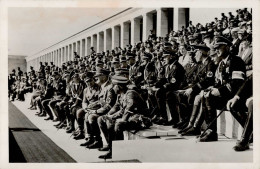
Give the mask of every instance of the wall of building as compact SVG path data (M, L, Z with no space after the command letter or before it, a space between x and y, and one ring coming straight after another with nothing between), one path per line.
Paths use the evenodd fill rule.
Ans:
M8 74L10 74L14 68L15 69L17 73L17 67L20 67L23 72L26 72L27 67L26 56L16 55L8 55Z

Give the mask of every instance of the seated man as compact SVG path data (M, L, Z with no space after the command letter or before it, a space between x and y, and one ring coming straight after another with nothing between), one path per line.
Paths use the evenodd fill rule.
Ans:
M99 158L107 159L112 158L112 140L119 140L123 139L123 130L131 130L138 129L142 128L140 121L136 119L140 119L144 116L137 116L139 115L147 115L146 104L140 95L136 90L132 89L128 89L127 85L129 81L128 78L122 75L114 75L112 78L112 82L114 85L114 90L118 96L116 104L112 108L108 113L109 114L99 117L98 122L100 128L104 134L106 139L107 139L109 152L107 154L99 156Z
M79 128L77 135L73 138L77 140L82 139L86 138L85 137L84 132L84 122L85 114L88 113L89 109L90 109L88 106L97 101L100 90L100 86L99 85L95 83L94 76L93 72L87 72L86 76L85 81L87 85L83 92L83 95L82 108L76 110L76 118L78 125L78 130Z
M209 125L217 115L217 109L221 110L225 108L228 100L234 97L234 96L243 83L246 76L245 73L245 66L244 61L240 58L236 56L230 54L230 46L233 44L229 40L222 36L218 36L215 43L214 48L216 49L218 57L222 59L221 60L216 71L216 81L214 86L208 88L208 92L205 95L205 102L206 108L205 115L206 124ZM215 121L200 139L201 142L216 141L218 140L217 129L217 122ZM238 119L242 123L242 122Z
M248 110L248 114L246 118L245 125L243 126L244 128L241 138L233 148L236 151L243 151L249 149L249 144L252 139L253 131L253 100L252 93L253 95L252 84L252 76L254 75L252 75L248 77L248 78L241 87L237 93L233 98L228 101L227 105L227 109L234 112L239 112L236 110L240 109L244 109L242 110L246 111L246 109L244 105L246 105L246 106ZM241 114L237 113L237 117L238 116ZM243 118L241 115L240 118Z
M198 65L197 69L194 75L195 75L192 84L188 86L186 90L184 90L184 92L179 94L179 97L182 98L186 96L188 100L187 99L188 104L192 104L195 98L202 90L206 89L210 86L214 85L215 76L214 75L216 68L215 64L214 63L208 55L208 51L211 49L206 46L207 45L196 45L192 46L196 49L196 53L195 58ZM193 105L193 110L192 112L190 121L191 121L195 120L197 109L198 111L199 106L197 105ZM184 134L188 134L188 133L192 134L193 132L197 134L200 134L200 128L196 128L196 131L192 129L192 132L182 133ZM192 123L190 123L187 127L186 131L188 128L192 128Z
M87 146L87 148L102 148L103 144L100 134L100 130L98 126L97 119L101 116L107 113L114 105L117 97L111 88L112 86L110 82L110 79L108 79L109 71L104 69L97 68L97 70L95 76L98 79L97 82L100 87L100 92L98 97L98 101L97 101L91 105L96 106L100 105L98 106L101 107L96 110L89 110L87 114L86 112L85 119L85 120L87 128L87 138L88 138L86 142L81 144L81 146Z

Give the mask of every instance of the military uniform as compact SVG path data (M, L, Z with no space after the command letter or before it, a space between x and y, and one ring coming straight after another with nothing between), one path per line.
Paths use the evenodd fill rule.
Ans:
M137 114L142 114L147 115L145 112L147 111L145 105L146 105L144 101L137 91L133 90L134 89L130 89L118 95L116 103L108 113L107 115L103 116L101 116L98 120L100 129L102 130L108 143L109 153L103 156L100 156L100 158L111 158L112 154L112 141L114 140L118 140L123 139L123 131L127 129L137 129L139 128L138 124L131 120L132 119L131 117ZM121 77L114 77L115 80L122 81L118 83L127 83L127 78Z
M75 136L74 139L82 139L85 137L84 134L83 129L84 131L84 122L85 114L88 113L88 109L92 109L93 108L88 106L90 105L98 100L98 96L100 91L100 87L98 84L94 83L93 82L93 86L88 86L84 89L83 94L82 108L78 109L76 113L76 115L79 131L78 135ZM94 74L91 72L87 72L87 73L85 81L89 81L93 80L93 78Z
M178 115L176 112L176 108L177 108L175 104L177 99L175 93L174 95L174 91L181 89L184 83L185 79L184 80L185 75L185 71L184 69L177 60L174 60L173 63L166 65L162 67L159 73L163 72L163 74L155 86L160 89L156 92L156 96L159 106L160 104L161 116L165 122L166 121L170 120L169 119L166 112L166 103L168 106L169 110L171 114L171 122L175 125L178 123L179 119Z
M240 58L236 56L230 55L228 55L227 57L220 62L217 68L215 75L216 79L215 83L214 88L209 91L207 95L205 95L206 109L207 107L206 116L206 123L209 124L215 118L217 114L216 110L218 109L222 110L225 106L228 100L232 98L236 93L244 81L246 76L245 73L245 65L244 61ZM210 129L208 133L199 140L201 141L215 141L218 139L217 136L217 126L216 122L214 122L209 129ZM219 38L214 47L217 48L221 46L222 45L230 45L230 41L226 40L226 38L220 37ZM216 91L213 94L212 91Z

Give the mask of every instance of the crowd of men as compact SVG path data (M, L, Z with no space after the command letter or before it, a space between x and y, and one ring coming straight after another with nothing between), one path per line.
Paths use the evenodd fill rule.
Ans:
M252 140L253 129L252 124L253 113L252 90L252 14L247 8L237 10L235 16L230 12L228 17L223 12L221 19L217 18L204 26L200 24L194 26L190 20L188 27L183 27L178 31L172 31L164 37L156 37L152 30L147 41L125 46L124 50L118 47L111 51L96 53L92 46L90 55L81 57L75 52L73 61L64 62L60 68L52 63L41 63L38 72L31 65L29 73L23 73L19 68L17 75L14 69L9 76L9 96L12 101L16 99L24 101L24 93L33 92L31 99L31 108L39 111L35 114L41 117L47 117L44 119L59 122L54 126L60 129L65 129L67 133L72 133L74 140L83 139L87 141L80 145L91 149L97 148L101 151L108 151L108 153L99 157L105 159L112 158L112 141L123 139L123 130L140 130L150 127L153 123L161 125L170 125L174 128L178 128L181 135L200 135L199 142L218 141L216 117L218 110L229 110L238 122L245 128L240 140L234 148L237 152L249 149L249 144ZM208 125L208 129L201 136L201 128L204 121ZM108 144L104 147L101 135L102 131Z

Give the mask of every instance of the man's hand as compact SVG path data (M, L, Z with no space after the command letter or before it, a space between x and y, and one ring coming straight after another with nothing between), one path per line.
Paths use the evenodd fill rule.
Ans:
M189 96L193 90L191 89L193 88L189 88L185 90L184 95Z
M220 93L218 89L216 88L212 88L211 90L211 94L214 96L220 96Z
M230 111L231 109L232 108L233 108L235 104L236 104L239 99L239 97L238 96L234 96L233 98L228 101L226 107L228 108L226 109Z

